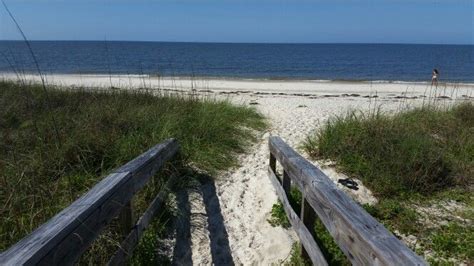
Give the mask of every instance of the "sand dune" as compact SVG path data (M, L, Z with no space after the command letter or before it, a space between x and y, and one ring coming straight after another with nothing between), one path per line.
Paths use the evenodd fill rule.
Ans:
M329 117L342 114L351 109L369 110L379 106L385 111L394 112L408 105L415 106L427 101L426 96L430 95L448 103L465 100L473 96L474 85L446 85L434 90L428 84L418 83L393 84L393 83L289 81L222 80L155 78L135 76L99 76L53 75L47 77L48 84L94 87L142 87L192 91L205 95L212 95L220 99L227 99L236 104L251 105L268 118L271 125L268 131L261 134L258 141L247 154L240 156L240 166L225 173L215 179L215 185L203 187L201 192L191 193L192 203L189 207L190 218L187 222L191 228L190 253L184 254L195 264L210 264L225 255L223 259L231 259L237 264L266 264L282 261L288 258L292 243L297 240L294 231L271 226L267 221L273 204L278 200L266 171L268 157L267 138L271 135L279 135L291 146L297 148L307 135L327 121ZM361 185L359 190L354 191L337 185L360 203L372 203L376 202L370 191ZM344 176L331 167L327 162L313 162L322 168L334 182ZM218 245L210 248L212 236L217 236ZM212 223L216 218L223 223L223 227ZM27 76L29 80L38 80L38 76ZM14 79L14 75L2 75L8 79ZM212 208L205 207L205 201L209 201ZM210 189L215 192L216 197L208 193Z

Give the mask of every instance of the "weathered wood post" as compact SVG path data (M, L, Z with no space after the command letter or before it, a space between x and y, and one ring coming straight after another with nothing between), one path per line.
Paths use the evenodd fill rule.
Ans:
M291 180L286 170L284 170L283 173L283 178L282 185L285 192L288 198L290 196L291 184Z
M276 160L275 156L271 153L270 154L269 161L269 165L271 169L275 172L276 170Z
M274 155L270 152L269 162L269 166L275 174L278 177L276 173L277 173L276 170L276 159ZM280 183L281 183L280 179L281 178L277 178Z
M132 203L131 205L132 200L130 200L123 208L120 213L119 215L120 231L122 238L122 240L126 238L126 237L129 233L133 225L133 216Z
M300 217L306 227L312 236L315 237L315 233L314 228L316 219L316 215L313 209L310 205L306 199L304 193L302 197L301 210L301 217ZM301 256L307 261L311 261L310 257L303 245L301 245Z

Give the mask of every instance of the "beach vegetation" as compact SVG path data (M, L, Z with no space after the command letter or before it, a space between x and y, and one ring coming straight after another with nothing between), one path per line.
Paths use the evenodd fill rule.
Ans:
M297 242L295 242L292 247L290 255L287 262L281 263L286 266L310 266L311 264L311 262L306 260L306 259L301 256L302 250L301 244Z
M414 250L431 262L438 264L463 262L469 264L474 261L471 244L474 233L472 227L474 202L472 194L472 186L474 179L474 105L471 101L448 106L431 105L408 109L394 114L386 114L379 110L367 113L353 111L345 115L334 117L314 134L310 135L304 143L303 148L313 159L334 161L338 169L351 177L361 180L380 200L374 205L364 205L365 209L382 223L397 236L404 240Z
M431 107L418 108L392 115L386 115L379 111L369 114L353 111L346 115L335 117L323 126L316 134L309 136L304 144L304 150L316 159L330 159L336 162L340 169L351 176L358 177L379 197L389 198L400 197L407 193L413 193L428 195L449 188L458 186L467 187L474 179L474 104L468 102L446 109Z
M145 208L170 174L191 168L213 175L237 164L236 155L245 151L246 147L256 139L256 132L266 127L264 118L252 108L232 105L228 102L186 94L166 93L159 90L125 90L121 89L107 90L96 90L81 88L58 88L4 81L0 83L0 250L4 250L22 238L70 204L113 169L122 165L167 138L176 138L181 146L181 154L172 165L166 166L162 173L153 179L134 203L139 210ZM117 234L114 230L108 230L99 240L105 245L95 245L83 263L105 263L100 259L106 246L115 251L118 243L109 239L115 239ZM138 251L143 258L154 259L150 247L157 241L153 237L163 232L163 224L172 216L170 212L161 216L161 222L154 223L150 231L156 232L145 236L144 241L152 244Z

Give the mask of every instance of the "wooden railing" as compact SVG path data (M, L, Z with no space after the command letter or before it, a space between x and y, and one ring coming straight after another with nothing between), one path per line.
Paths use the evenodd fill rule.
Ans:
M113 265L124 264L127 256L131 255L143 232L149 224L152 217L158 212L164 201L169 190L177 178L172 176L135 225L132 225L132 210L130 202L136 192L141 189L156 172L162 167L165 162L173 157L179 151L179 146L176 140L170 139L157 145L128 163L112 172L80 198L44 224L0 255L0 265L69 265L74 263L113 218L119 216L124 234L124 239L120 247L108 263Z
M311 260L314 265L328 265L314 238L314 227L316 214L324 225L342 251L353 265L426 265L425 261L414 253L356 203L343 192L337 188L333 182L322 172L292 149L280 137L269 137L270 159L268 172L292 226L298 235L303 248L303 256ZM299 216L291 206L288 198L291 186L295 186L302 194L301 211ZM283 173L278 175L276 171L276 164L277 160L282 165Z

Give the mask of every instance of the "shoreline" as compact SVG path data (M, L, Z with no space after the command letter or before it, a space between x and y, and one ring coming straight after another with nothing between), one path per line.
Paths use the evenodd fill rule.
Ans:
M312 79L300 77L250 77L228 76L198 76L176 75L143 74L136 74L114 73L109 74L105 73L42 73L43 76L70 77L84 77L91 78L95 77L100 78L108 77L117 78L146 78L168 80L198 80L221 81L233 81L256 82L283 83L301 83L301 82L318 84L323 83L350 84L390 84L413 85L430 85L432 81L412 80L390 80L376 79L372 80L356 79L324 79L316 78ZM474 80L472 81L440 81L438 86L472 86L474 89ZM18 76L13 72L0 72L0 78L15 76ZM37 73L22 73L19 75L26 77L39 76Z
M414 83L410 82L398 83L358 82L291 80L259 80L237 79L206 79L194 77L190 78L180 77L157 77L146 75L80 75L62 74L50 75L42 75L48 85L71 87L107 88L136 89L155 89L160 90L224 94L250 94L262 96L266 95L275 96L329 97L338 97L393 98L441 97L447 99L456 99L461 98L472 99L474 95L474 84L454 84L440 83L437 88L433 87L428 83ZM0 73L0 80L18 81L18 75L10 73ZM21 75L21 79L30 82L41 82L40 75Z

